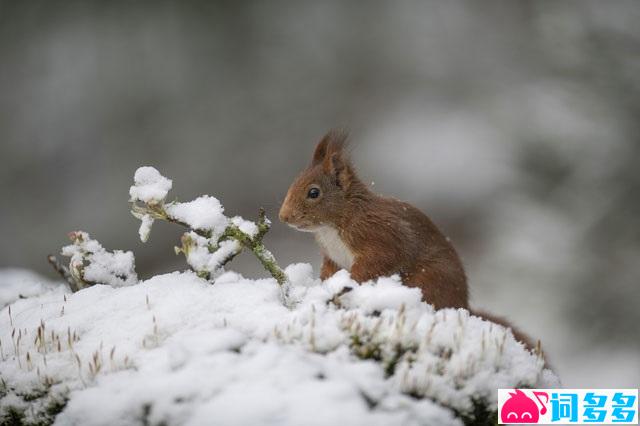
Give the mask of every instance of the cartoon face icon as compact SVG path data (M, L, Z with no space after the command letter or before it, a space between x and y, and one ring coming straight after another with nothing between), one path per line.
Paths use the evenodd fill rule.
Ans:
M510 397L503 405L500 413L502 423L537 423L539 419L539 414L546 414L546 408L539 397L544 395L548 399L548 395L543 392L535 392L536 397L542 406L541 410L538 409L538 405L532 399L528 397L520 390L516 390L515 393L511 392L509 393Z

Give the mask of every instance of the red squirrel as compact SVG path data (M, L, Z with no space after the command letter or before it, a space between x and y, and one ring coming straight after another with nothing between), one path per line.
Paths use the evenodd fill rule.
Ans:
M424 213L407 203L375 194L359 179L351 162L345 152L346 134L338 131L329 131L316 146L311 164L295 179L288 191L279 213L280 220L298 230L313 233L323 253L323 263L319 277L324 280L342 268L348 270L355 281L364 282L380 276L399 275L405 285L420 288L425 301L437 308L469 308L467 279L461 260L450 242ZM530 338L503 319L480 311L470 311L474 314L512 329L514 336L529 348L533 349Z

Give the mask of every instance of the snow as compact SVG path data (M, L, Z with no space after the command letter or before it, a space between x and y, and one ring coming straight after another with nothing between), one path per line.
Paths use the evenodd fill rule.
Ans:
M150 233L154 220L150 215L146 214L140 218L141 222L139 229L139 237L142 242L147 242L149 237Z
M21 298L36 296L46 292L59 291L63 289L62 283L54 282L33 272L27 270L16 268L0 268L0 308L3 308Z
M211 240L192 231L184 234L183 238L183 242L188 241L188 248L184 249L187 262L192 269L196 271L201 271L216 274L223 272L221 269L226 260L234 254L238 253L241 249L240 243L234 239L225 240L218 243L216 250L212 251L210 249Z
M135 271L135 260L132 252L117 250L109 252L97 241L92 239L86 232L78 231L70 233L73 244L63 247L62 254L70 258L70 269L72 274L84 281L91 283L103 283L117 287L132 285L138 282L137 275Z
M343 270L325 282L315 279L310 265L298 264L285 268L292 285L293 309L282 306L278 284L272 279L249 280L232 271L218 276L213 285L192 272L178 272L156 276L132 286L95 285L72 294L64 287L49 288L25 299L5 295L5 300L12 300L12 326L6 306L0 313L0 339L3 344L0 375L10 389L0 400L0 414L9 407L30 407L24 414L38 419L44 400L25 401L20 395L31 394L46 381L53 384L48 392L51 397L70 391L68 403L56 419L56 425L166 424L171 425L242 424L317 425L340 424L371 425L408 424L462 425L459 414L471 412L476 397L495 409L497 388L523 386L556 387L559 380L502 327L455 309L436 311L422 301L414 289L403 286L395 276L360 285ZM2 270L0 282L10 282L15 292L20 274ZM33 343L39 327L43 327L44 342ZM366 355L367 347L377 347L379 355ZM19 330L23 337L14 350L15 336ZM403 355L395 352L398 346L407 349ZM390 360L395 360L390 374Z
M228 225L228 218L223 214L224 209L217 198L205 195L189 202L179 203L173 203L165 206L165 210L170 217L188 225L193 229L212 231L214 235L218 235L222 234Z
M258 234L258 226L254 222L246 220L239 216L236 216L231 219L232 224L236 226L242 232L248 235L252 238Z
M421 305L422 292L419 288L415 288L404 287L398 275L390 277L382 277L375 282L369 282L359 286L351 287L355 289L346 294L342 299L344 304L349 307L357 307L368 313L380 312L385 309L400 309L404 306L406 308L415 308ZM343 269L328 280L328 286L335 285L339 287L348 277L348 272Z
M312 274L312 265L305 263L298 263L289 265L285 269L285 273L290 283L296 286L301 286L308 287L312 286L316 284L316 280L313 279Z
M172 187L172 181L161 175L155 167L145 166L137 169L134 176L134 185L130 187L129 193L131 201L140 201L151 204L157 204L162 202L166 197L168 192Z

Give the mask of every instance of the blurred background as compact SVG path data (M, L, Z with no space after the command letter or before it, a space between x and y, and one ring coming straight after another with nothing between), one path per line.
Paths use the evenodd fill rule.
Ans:
M172 254L182 230L158 222L147 245L137 239L138 222L129 214L128 191L136 167L150 164L175 181L172 196L185 201L207 193L221 199L228 213L253 218L261 205L275 222L266 242L281 264L311 262L317 273L320 257L312 237L276 222L278 207L292 179L308 163L315 143L332 126L348 127L352 134L352 155L364 180L376 191L409 201L427 212L455 243L468 269L474 305L504 315L542 341L550 360L568 387L638 387L640 377L640 3L633 1L475 1L167 2L87 2L0 1L0 266L28 268L53 278L45 257L67 243L66 232L77 229L87 230L107 247L134 250L140 276L185 268L183 259ZM230 266L249 277L266 275L248 254Z

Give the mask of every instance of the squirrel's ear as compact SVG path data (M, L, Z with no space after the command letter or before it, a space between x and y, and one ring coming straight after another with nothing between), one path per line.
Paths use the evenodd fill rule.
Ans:
M311 165L314 166L329 161L331 156L335 153L342 153L345 142L347 138L347 133L337 130L331 130L322 138L316 147Z
M322 164L322 167L325 173L331 176L337 186L343 189L348 189L351 182L351 170L349 167L348 161L343 157L342 152L334 152L329 155Z
M345 190L349 189L354 177L353 170L349 161L342 150L328 153L323 162L323 169L326 174L333 178L337 186Z

